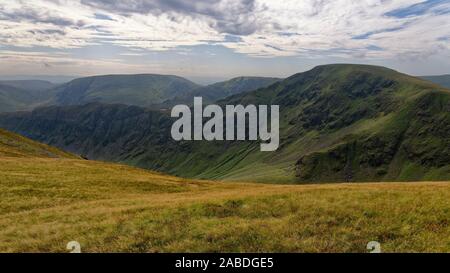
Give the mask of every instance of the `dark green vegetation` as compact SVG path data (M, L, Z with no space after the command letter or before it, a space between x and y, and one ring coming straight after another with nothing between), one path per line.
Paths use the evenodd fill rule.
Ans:
M40 104L44 103L50 99L54 93L50 89L55 86L50 82L35 80L24 80L22 81L0 81L0 112L10 112L24 110L31 110L36 106Z
M175 142L171 140L170 133L171 120L166 112L159 112L133 106L93 104L81 106L41 108L29 113L0 114L0 126L44 142L93 159L111 160L188 177L275 182L395 181L434 180L450 180L450 91L434 84L381 67L358 65L329 65L317 67L309 72L297 74L266 88L232 96L219 102L219 104L280 104L280 148L275 152L265 153L259 152L259 142Z
M212 103L230 96L256 90L260 88L267 87L282 79L276 78L254 77L238 77L226 81L220 82L206 86L198 88L189 93L182 96L178 96L171 100L166 101L163 105L170 107L177 104L183 104L192 105L194 97L203 97L203 103Z
M420 78L422 78L429 81L433 82L447 88L450 88L450 75L441 75L439 76L424 76Z

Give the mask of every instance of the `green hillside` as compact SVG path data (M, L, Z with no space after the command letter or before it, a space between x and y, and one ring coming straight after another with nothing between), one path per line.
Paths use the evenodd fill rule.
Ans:
M195 84L183 78L175 76L147 74L138 74L136 75L110 75L80 78L58 86L46 81L34 80L0 81L0 112L9 112L31 110L38 107L54 105L80 105L95 102L110 104L122 104L149 107L154 109L169 108L176 104L192 104L193 96L202 96L208 103L236 94L255 90L269 85L279 80L275 78L251 77L241 77L203 87Z
M420 77L426 80L432 82L440 85L447 88L450 88L450 75L440 75L438 76L424 76Z
M226 81L220 82L206 86L198 88L182 96L178 96L171 100L165 102L162 107L171 107L177 104L183 104L192 105L194 97L202 97L205 104L206 103L212 103L230 96L233 95L249 92L261 88L267 87L282 79L277 78L257 77L238 77Z
M69 153L65 152L53 147L43 144L34 141L19 135L0 129L0 157L8 157L31 158L39 157L42 158L66 158L77 159L78 157Z
M138 74L136 75L110 75L89 77L76 79L60 86L55 90L57 94L52 103L56 105L78 105L93 102L98 102L110 104L117 103L130 105L147 106L160 103L181 95L186 94L199 86L181 77L165 75L145 74Z
M274 182L305 183L309 182L450 180L450 91L428 82L386 68L361 65L329 65L316 67L312 70L294 75L269 87L246 93L231 96L218 104L280 104L280 148L275 152L259 152L259 142L174 142L170 136L170 128L173 121L166 112L156 112L137 107L95 104L69 107L51 107L37 110L32 113L0 114L0 126L64 149L95 159L110 160L162 171L186 177Z

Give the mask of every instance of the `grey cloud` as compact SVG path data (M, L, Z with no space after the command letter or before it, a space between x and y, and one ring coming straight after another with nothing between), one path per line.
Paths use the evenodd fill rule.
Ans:
M189 0L81 0L83 4L118 14L127 15L135 13L146 14L160 14L173 12L193 17L206 16L213 20L211 26L221 33L226 33L236 35L248 35L254 33L261 26L253 15L256 8L255 0L239 0L226 2L226 5L220 5L224 0L199 0L195 1ZM173 20L178 20L174 16Z
M4 20L13 21L17 22L26 21L34 23L45 23L63 27L70 26L75 26L80 27L84 25L84 23L80 21L76 22L72 21L72 20L56 16L53 16L44 11L45 12L38 12L34 10L28 9L20 9L22 10L17 10L12 13L8 13L0 9L0 20Z
M40 30L33 30L27 31L33 34L37 34L52 35L62 35L60 36L66 35L66 32L62 30L56 29L44 29Z

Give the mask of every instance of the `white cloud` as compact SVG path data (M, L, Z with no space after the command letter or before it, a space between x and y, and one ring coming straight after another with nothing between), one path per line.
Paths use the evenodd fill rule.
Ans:
M7 46L31 47L40 46L55 48L75 48L95 44L111 44L154 51L166 51L182 46L190 46L211 43L222 45L240 53L261 57L326 55L344 57L389 58L401 56L422 57L450 50L448 40L442 39L450 36L450 13L430 14L433 9L422 15L400 18L384 15L388 12L422 2L418 0L367 0L363 1L343 0L330 1L320 0L238 0L171 1L171 2L144 0L89 1L89 5L76 0L45 0L23 1L0 0L0 44ZM239 40L232 42L226 41L227 34L241 34ZM441 8L450 8L450 3L443 3ZM354 39L362 35L365 39Z
M6 75L13 74L27 74L31 71L36 75L41 74L45 75L51 73L56 66L57 71L61 71L73 75L91 75L98 74L97 71L102 71L109 74L120 73L128 72L126 73L143 73L150 70L159 70L164 67L161 63L141 64L135 64L126 62L120 58L114 59L108 59L102 60L86 58L73 58L67 53L44 53L36 51L27 52L21 51L14 51L4 50L0 52L0 74Z

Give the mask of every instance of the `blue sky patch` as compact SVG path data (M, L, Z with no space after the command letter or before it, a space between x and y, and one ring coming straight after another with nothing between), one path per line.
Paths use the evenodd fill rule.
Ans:
M407 7L394 10L384 14L387 16L398 18L404 18L414 16L418 16L423 15L427 13L432 10L433 13L438 14L443 14L450 13L450 10L448 6L440 6L443 4L448 3L448 0L429 0L421 3L415 4Z
M99 13L95 13L94 15L95 19L103 20L107 20L114 21L110 16L103 14Z
M404 27L396 27L398 28L393 28L385 29L374 31L369 32L359 35L353 37L352 39L357 40L361 40L370 38L371 35L387 32L392 32L397 31L402 29Z
M373 45L369 45L366 49L373 51L382 51L384 50L380 47Z
M238 36L234 35L226 35L224 40L226 41L224 42L229 42L233 43L242 42L242 38Z

